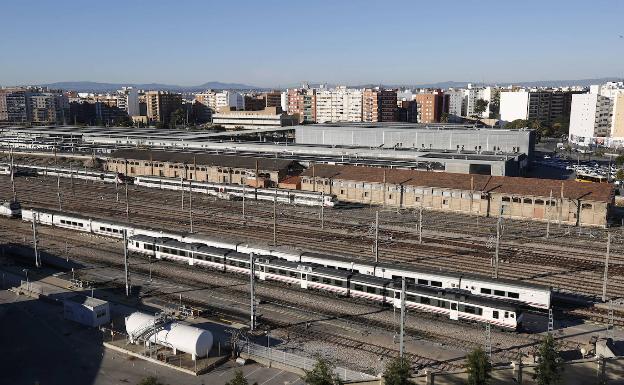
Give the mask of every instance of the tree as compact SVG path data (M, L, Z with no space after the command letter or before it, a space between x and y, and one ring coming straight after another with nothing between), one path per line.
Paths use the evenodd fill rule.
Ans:
M504 127L506 129L514 129L525 128L529 126L529 122L526 120L520 119L516 119L516 120L506 123Z
M620 169L616 172L615 178L616 177L617 180L624 180L624 170Z
M186 113L185 112L182 108L179 108L172 112L170 116L169 127L171 128L175 128L178 123L183 123L186 117Z
M487 108L489 104L489 102L483 99L478 99L475 104L474 110L474 114L476 117L480 117L484 113Z
M563 368L563 361L559 355L558 345L551 333L548 333L539 346L537 354L537 364L532 378L536 381L538 385L555 385L561 383Z
M445 112L444 111L441 115L440 120L440 122L444 123L448 123L449 114Z
M487 355L482 348L479 347L467 355L465 366L468 372L468 385L484 385L488 384L491 377L492 366Z
M384 384L389 385L411 385L415 383L410 380L410 363L407 359L399 357L390 361L387 365L383 374Z
M615 162L617 166L621 166L624 165L624 155L619 155L615 158Z
M334 366L331 361L317 354L316 359L316 363L311 371L305 371L305 375L303 379L306 384L313 385L341 385L344 383L334 373Z
M227 382L226 385L248 385L248 382L243 373L242 370L236 370L235 373L234 378Z
M162 384L156 377L152 376L148 376L148 377L143 378L139 383L138 385L162 385Z

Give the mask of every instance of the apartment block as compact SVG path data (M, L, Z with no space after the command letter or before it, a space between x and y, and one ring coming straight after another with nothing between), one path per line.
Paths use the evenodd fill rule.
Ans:
M362 120L366 122L385 122L396 121L398 117L397 94L397 90L366 89L363 91L362 106Z
M442 99L443 97L441 92L436 92L434 93L426 93L416 94L415 98L417 110L417 123L432 123L439 122L442 110Z
M214 112L215 112L222 108L233 108L237 110L245 110L245 99L243 95L234 91L227 91L216 92L208 89L208 91L196 94L194 99L198 102L201 103L209 108Z
M569 141L576 144L588 146L593 145L607 145L608 139L611 133L611 115L613 108L613 99L599 94L590 93L588 94L577 94L572 96L572 105L570 118Z
M537 120L549 124L557 119L570 117L572 100L573 95L581 92L577 91L536 90L528 91L524 90L510 92L501 92L500 97L500 110L501 120L510 122L517 119L528 120Z
M316 120L319 123L334 122L362 122L362 92L358 90L350 90L345 87L339 87L335 89L322 89L316 93Z
M177 109L182 107L182 95L177 93L173 93L165 91L149 91L145 93L147 109L147 117L150 122L159 122L168 125L170 119L170 115Z
M299 89L289 89L287 92L287 110L289 114L298 115L300 123L312 123L316 122L316 90L304 87Z

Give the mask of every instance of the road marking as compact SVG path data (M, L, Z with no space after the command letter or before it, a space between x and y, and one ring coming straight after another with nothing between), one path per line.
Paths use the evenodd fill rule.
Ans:
M280 370L280 372L279 372L265 381L260 384L261 385L263 385L270 381L276 377L282 374L283 372L284 374L284 370Z
M258 367L245 375L245 378L249 376L259 370L263 368L264 367L260 366Z

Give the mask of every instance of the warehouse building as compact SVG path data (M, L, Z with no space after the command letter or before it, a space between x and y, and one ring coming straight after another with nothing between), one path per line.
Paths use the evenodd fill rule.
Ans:
M105 163L105 170L113 172L117 172L131 177L140 176L153 176L169 178L183 178L187 180L218 183L239 184L261 187L269 187L276 186L283 178L300 173L303 168L299 163L289 160L228 155L217 155L161 151L135 150L120 150L112 153Z
M537 220L584 226L606 226L609 212L614 200L614 187L610 184L598 184L556 180L425 172L421 171L348 166L315 165L301 174L301 189L307 191L317 191L335 195L341 201L406 208L423 207L430 209L496 217L500 213L506 218Z
M439 152L443 150L457 152L461 154L525 154L531 159L533 155L535 143L535 135L533 130L523 129L487 129L468 125L443 123L437 124L391 123L378 124L363 123L337 123L333 124L305 125L295 127L296 144L311 144L320 145L374 147L410 149Z

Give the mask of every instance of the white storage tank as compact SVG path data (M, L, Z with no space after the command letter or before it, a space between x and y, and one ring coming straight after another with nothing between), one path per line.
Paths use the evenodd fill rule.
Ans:
M181 351L185 353L191 354L193 359L206 356L208 352L212 349L214 339L212 333L206 330L177 322L169 322L162 327L156 334L149 337L150 342L174 349L174 352ZM131 339L148 328L153 328L156 317L145 313L136 312L125 318L126 330Z

